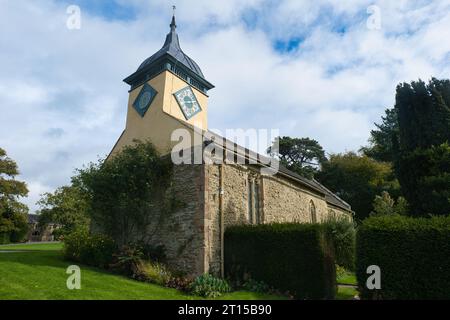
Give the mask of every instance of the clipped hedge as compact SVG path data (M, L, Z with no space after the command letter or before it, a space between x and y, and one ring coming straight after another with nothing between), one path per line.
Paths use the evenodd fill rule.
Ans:
M357 234L357 277L362 299L448 299L450 295L450 217L414 218L394 215L392 216L377 216L366 219L360 227ZM381 290L368 290L366 286L368 275L366 271L369 265L378 265L381 270Z
M336 291L334 255L332 243L324 225L315 224L271 224L265 225L250 226L246 225L229 227L225 233L225 268L226 276L234 281L244 281L250 278L258 281L262 281L278 290L287 291L298 299L330 299L334 298Z

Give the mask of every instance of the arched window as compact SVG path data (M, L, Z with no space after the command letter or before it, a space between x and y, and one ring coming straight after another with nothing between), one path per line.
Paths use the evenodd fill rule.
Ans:
M310 209L311 221L312 223L316 223L317 222L316 209L314 202L311 199L310 204Z

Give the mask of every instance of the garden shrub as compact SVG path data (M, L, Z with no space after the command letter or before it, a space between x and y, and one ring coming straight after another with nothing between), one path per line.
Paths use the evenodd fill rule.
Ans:
M113 254L113 261L110 266L113 270L130 277L139 277L138 265L144 257L144 254L141 246L131 244L129 245L124 245L119 248L118 251Z
M90 235L88 231L81 229L82 230L77 230L65 236L64 241L64 255L66 259L97 267L106 268L110 265L113 259L113 255L116 250L116 245L112 239L103 235Z
M354 271L355 267L356 234L355 223L344 217L329 218L324 224L332 240L334 247L335 259L336 259L335 263L340 266L345 268L348 270Z
M336 290L335 268L333 246L325 226L317 224L272 224L255 226L245 225L229 227L225 233L225 271L227 276L234 281L245 281L251 278L257 281L263 281L268 285L279 290L287 291L295 297L301 299L306 298L313 299L334 298Z
M155 263L157 262L160 263L165 261L165 250L164 246L154 246L146 244L143 242L139 242L135 243L129 243L129 244L120 246L119 250L114 254L113 264L111 264L111 268L118 272L134 278L146 277L141 273L140 268L140 264L144 261L151 261Z
M191 290L192 285L192 281L189 279L182 276L173 276L166 282L166 287L176 289L181 291L188 292Z
M210 298L215 298L219 296L223 293L226 293L231 291L230 287L226 280L217 278L209 274L203 274L195 279L191 285L191 290L194 295Z
M0 244L9 244L10 242L10 233L2 232L0 232Z
M359 285L362 299L449 299L450 292L450 217L413 218L397 215L390 216L376 216L366 219L358 229L357 240L357 257L356 261L358 285ZM378 265L381 271L381 290L367 290L366 281L369 276L366 272L367 266Z
M159 285L166 286L168 282L172 279L172 275L169 269L164 265L160 263L147 260L142 260L137 263L137 269L135 275L135 279L145 281Z
M261 293L269 293L270 289L270 288L267 284L262 281L258 281L253 279L249 279L242 286L244 290L252 292Z

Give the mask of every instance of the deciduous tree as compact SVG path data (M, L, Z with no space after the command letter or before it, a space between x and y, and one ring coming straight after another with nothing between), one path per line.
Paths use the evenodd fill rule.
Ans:
M17 180L14 178L19 174L16 162L11 159L7 156L6 151L0 148L0 242L7 242L12 241L14 242L21 241L27 232L28 228L27 220L28 222L28 208L18 200L22 197L27 196L28 190L25 183Z
M360 155L352 152L341 154L334 154L330 155L329 160L322 165L322 170L315 176L318 180L344 200L350 204L355 212L355 216L356 220L362 220L367 217L373 210L373 201L376 195L380 194L383 190L398 190L398 183L393 175L392 168L389 163L379 162L364 155Z

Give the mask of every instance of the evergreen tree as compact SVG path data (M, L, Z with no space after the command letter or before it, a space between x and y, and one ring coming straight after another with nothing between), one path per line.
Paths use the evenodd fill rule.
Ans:
M278 142L278 148L270 147L267 151L268 154L279 159L282 165L304 177L312 178L319 168L320 164L326 160L325 153L321 145L315 140L308 138L293 138L284 136L286 137L276 137L275 146Z
M378 161L387 162L393 162L394 158L394 152L398 145L399 134L397 109L394 108L385 110L385 116L382 116L382 120L380 124L374 123L377 129L371 131L371 135L369 139L370 146L361 148L361 152L370 157Z
M434 78L427 84L422 81L401 84L397 87L396 102L395 108L398 114L399 128L399 144L395 151L395 169L404 195L410 205L411 215L426 215L430 214L441 215L450 214L450 149L449 145L450 137L450 80L438 80Z

